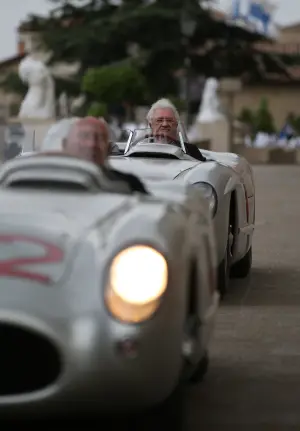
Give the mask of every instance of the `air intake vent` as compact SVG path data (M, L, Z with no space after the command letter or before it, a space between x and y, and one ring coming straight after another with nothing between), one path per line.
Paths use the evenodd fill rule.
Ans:
M85 192L89 189L83 184L77 183L70 181L57 181L55 180L51 181L47 179L46 180L39 178L35 181L31 179L29 180L18 180L14 181L9 184L9 188L20 189L29 189L27 188L38 190L54 190L74 192Z
M0 396L10 396L27 394L44 389L50 385L55 383L62 371L62 362L58 351L54 345L47 339L35 332L9 324L0 323L0 345L2 346L0 358Z

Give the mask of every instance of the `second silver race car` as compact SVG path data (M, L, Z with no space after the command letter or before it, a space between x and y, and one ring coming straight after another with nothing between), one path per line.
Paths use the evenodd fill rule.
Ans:
M221 295L225 294L228 288L229 277L245 277L249 274L252 263L252 241L255 219L255 191L253 175L251 167L245 159L235 154L229 153L219 153L208 151L201 151L207 160L201 162L188 155L185 146L184 134L178 132L178 145L161 138L157 139L151 136L151 129L138 129L130 133L127 143L119 143L120 153L112 156L110 162L115 169L136 174L146 183L150 180L159 182L168 180L180 185L189 185L201 191L209 203L213 220L217 245L218 273L218 284Z

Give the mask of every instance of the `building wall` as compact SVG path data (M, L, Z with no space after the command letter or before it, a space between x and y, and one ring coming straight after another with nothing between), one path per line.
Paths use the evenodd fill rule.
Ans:
M273 43L259 42L255 45L260 49L267 52L281 53L292 54L299 54L300 44L300 24L290 27L286 27L281 29L278 36L277 40Z
M236 97L234 103L234 111L235 115L239 114L243 108L247 107L251 109L257 109L260 103L262 97L264 97L268 100L269 108L273 115L276 128L281 128L285 120L288 113L291 112L300 115L300 85L293 87L282 86L262 87L245 87Z
M282 43L300 43L300 25L295 26L283 28L280 33L279 38L279 42Z

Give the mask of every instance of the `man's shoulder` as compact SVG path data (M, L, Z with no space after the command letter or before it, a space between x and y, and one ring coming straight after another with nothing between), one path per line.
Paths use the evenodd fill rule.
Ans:
M189 143L185 143L185 147L186 147L188 153L193 157L200 161L205 161L206 159L196 145Z
M110 171L113 175L119 178L130 179L135 179L139 180L138 179L135 175L128 173L122 172L111 168Z
M137 191L144 193L148 193L145 187L139 178L133 174L121 172L117 170L111 168L107 170L110 172L110 176L115 178L121 180L125 181L131 186L132 190Z

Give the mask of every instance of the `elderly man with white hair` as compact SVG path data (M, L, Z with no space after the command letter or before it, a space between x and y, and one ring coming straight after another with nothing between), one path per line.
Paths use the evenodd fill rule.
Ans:
M66 118L59 121L52 125L49 129L42 143L41 148L42 151L52 151L61 150L63 147L63 142L66 138L69 132L74 125L81 120L80 117L73 117L71 118ZM111 134L113 132L109 129L110 134L109 138L110 142L110 152L114 154L121 154L121 153L118 147L113 141Z
M160 99L152 105L147 115L147 121L152 130L153 136L158 137L162 137L167 140L171 144L175 145L180 146L180 142L178 140L178 128L180 121L180 117L178 112L175 106L167 99L164 98ZM192 157L200 161L205 161L205 158L198 149L195 145L185 142L185 146L187 154Z

